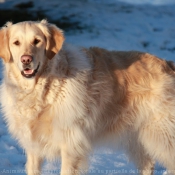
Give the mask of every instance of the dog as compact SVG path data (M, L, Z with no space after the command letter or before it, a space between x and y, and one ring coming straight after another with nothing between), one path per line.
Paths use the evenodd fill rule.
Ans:
M0 31L0 57L2 58L4 67L3 74L4 75L0 90L1 98L2 112L10 132L19 143L26 153L27 158L26 169L28 175L39 175L41 172L41 165L44 159L54 160L61 156L61 175L75 175L86 174L88 167L88 155L97 144L111 140L111 144L122 145L129 157L136 165L141 175L149 175L153 174L154 163L157 161L167 168L172 174L175 167L175 74L175 67L173 63L156 57L148 53L133 51L109 51L98 47L84 48L80 48L69 45L64 42L65 38L62 30L53 24L48 23L45 19L41 21L27 21L14 24L8 22Z

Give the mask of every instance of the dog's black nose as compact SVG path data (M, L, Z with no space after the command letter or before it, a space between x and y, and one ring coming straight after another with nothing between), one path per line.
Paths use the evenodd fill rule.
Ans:
M21 58L21 62L26 65L30 64L32 62L33 58L32 56L28 55L22 55Z

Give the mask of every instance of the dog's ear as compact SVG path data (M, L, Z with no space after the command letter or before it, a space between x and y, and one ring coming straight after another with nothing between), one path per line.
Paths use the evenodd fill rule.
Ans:
M55 55L56 54L58 53L61 48L63 44L64 40L63 32L54 25L48 24L48 28L49 30L50 36L47 42L46 49L46 54L47 58L52 59Z
M5 62L9 62L11 57L11 55L9 47L9 43L8 30L5 26L4 28L0 29L0 57L4 59Z

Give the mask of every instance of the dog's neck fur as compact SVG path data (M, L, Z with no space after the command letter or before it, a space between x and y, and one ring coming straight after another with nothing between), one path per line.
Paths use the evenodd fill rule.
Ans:
M21 73L15 63L11 61L11 62L5 64L4 75L5 76L7 76L4 80L6 84L10 84L10 86L13 90L13 92L18 91L16 92L22 91L26 94L30 94L35 88L38 83L42 85L42 81L45 82L50 82L49 78L50 79L54 79L55 76L58 81L62 81L64 79L65 82L67 78L75 77L77 73L77 72L88 71L91 69L91 65L88 59L80 49L72 47L72 46L65 44L61 50L52 60L46 59L45 58L45 62L34 78L26 78L21 75ZM86 59L86 61L83 60Z

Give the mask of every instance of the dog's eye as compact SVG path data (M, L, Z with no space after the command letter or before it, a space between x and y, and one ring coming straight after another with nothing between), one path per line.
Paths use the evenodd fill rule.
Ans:
M34 45L36 45L41 41L38 39L34 39L34 43L33 41Z
M13 43L14 45L19 46L20 44L20 42L18 40Z

